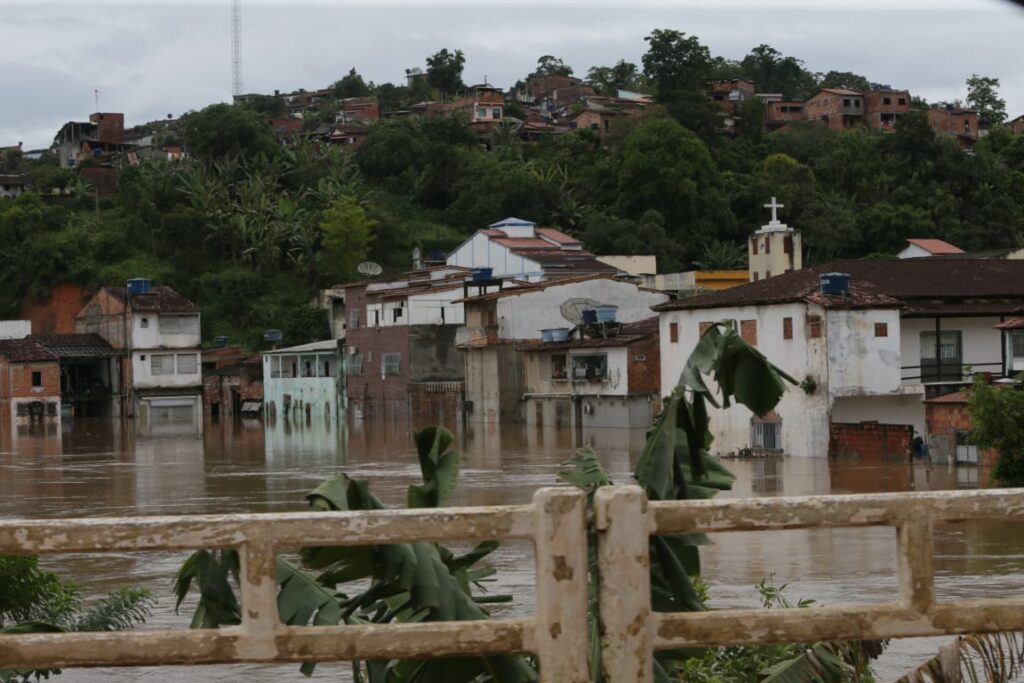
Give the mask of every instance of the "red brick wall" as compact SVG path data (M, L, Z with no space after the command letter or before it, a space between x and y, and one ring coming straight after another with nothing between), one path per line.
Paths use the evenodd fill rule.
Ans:
M926 416L927 441L932 457L942 456L948 462L952 460L956 442L955 437L957 431L969 431L973 426L973 422L969 413L966 402L949 403L945 402L934 403L926 402L925 406ZM979 448L978 452L980 463L988 465L994 464L998 456L998 451L991 449L984 449Z
M346 345L357 349L358 353L363 355L363 372L361 376L349 375L346 379L348 399L352 405L361 409L364 415L406 415L408 411L408 383L410 356L408 326L365 327L365 298L356 296L353 302L361 310L360 327L356 329L348 329L346 333ZM382 376L383 353L401 353L400 373L394 375Z
M409 384L409 396L413 425L417 428L439 425L452 429L462 422L460 411L461 402L464 395L464 385L460 382L449 382L439 383L428 382Z
M88 299L87 291L79 285L67 283L51 286L49 296L45 301L29 297L22 301L20 317L31 321L33 334L64 334L75 333L75 317L83 307Z
M56 396L60 396L60 374L58 361L18 363L9 363L6 358L0 358L0 398L7 400L14 398L26 398ZM35 389L32 384L32 372L41 372L42 386Z
M866 422L857 424L843 423L831 423L830 428L830 457L841 456L855 456L867 460L879 461L888 460L908 460L913 436L913 429L911 425L895 425Z
M662 396L660 384L660 360L659 337L655 335L648 339L627 346L627 374L628 390L630 394L652 394L660 398ZM646 361L636 361L637 354L644 354Z

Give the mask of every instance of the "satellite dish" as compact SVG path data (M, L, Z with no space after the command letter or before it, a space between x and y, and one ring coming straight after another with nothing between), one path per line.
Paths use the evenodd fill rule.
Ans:
M373 277L382 274L383 270L382 266L375 262L370 262L369 261L358 264L357 268L357 272L366 276Z
M602 305L602 303L590 298L572 298L567 300L560 305L560 312L563 317L574 325L579 325L583 324L583 316L582 311L586 309L592 309L596 306Z

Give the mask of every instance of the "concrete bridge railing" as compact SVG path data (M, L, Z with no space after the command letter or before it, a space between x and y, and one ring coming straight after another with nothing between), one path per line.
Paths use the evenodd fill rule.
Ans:
M589 680L587 630L587 514L584 494L570 487L539 489L530 505L427 510L0 521L0 554L49 554L234 548L240 552L242 624L218 629L0 635L0 669L139 666L214 663L332 661L523 653L536 654L544 683L582 683ZM699 501L648 502L639 487L623 486L600 489L595 496L594 512L601 577L602 657L608 680L651 682L653 651L683 647L926 636L1024 630L1024 597L936 602L934 595L932 527L935 523L988 518L1024 518L1024 491L1003 490ZM533 616L472 622L444 622L363 626L299 627L282 625L277 614L275 560L278 551L310 546L359 545L411 542L483 541L488 539L533 541L536 561L536 610ZM848 527L889 526L896 527L900 593L893 602L802 609L724 610L696 613L655 613L650 609L649 535L665 534Z

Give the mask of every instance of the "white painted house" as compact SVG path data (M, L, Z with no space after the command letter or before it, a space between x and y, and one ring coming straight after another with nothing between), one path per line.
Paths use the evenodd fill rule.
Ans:
M487 229L479 230L451 253L446 260L448 265L473 269L490 267L494 278L516 278L531 281L538 281L551 278L600 273L613 275L618 271L614 266L601 262L592 254L584 250L580 241L557 230L541 227L530 221L511 217L490 225Z
M336 421L344 409L345 401L342 364L338 340L333 339L262 352L265 413L269 421L289 420L295 424L315 421L319 423Z
M841 261L698 297L675 301L659 306L663 394L677 382L684 364L706 326L715 321L734 321L741 335L803 386L790 388L772 415L755 416L739 405L713 414L714 451L724 453L749 448L783 452L797 456L826 456L836 438L836 425L894 425L924 434L926 429L923 400L965 387L977 371L1002 376L1007 368L1007 346L996 324L1024 310L1024 262L946 257L929 259ZM851 283L846 295L828 296L820 291L819 276L832 271L850 274Z
M167 286L151 286L149 280L137 279L129 282L127 287L103 287L76 317L77 332L99 334L121 355L122 377L115 413L120 410L124 415L175 421L199 420L202 413L201 396L202 392L200 311L193 302Z
M591 275L542 282L471 297L464 300L466 323L457 336L458 346L465 351L465 390L468 420L491 422L525 420L526 385L523 354L516 351L518 342L540 342L544 329L575 327L577 323L564 315L568 307L603 305L616 306L618 323L635 323L652 317L652 307L668 301L668 295L641 287L632 282L605 275ZM601 383L602 391L612 393L609 382L611 374L606 373ZM593 387L588 387L591 394L600 393ZM615 352L625 358L625 350Z
M922 258L940 255L963 254L963 250L942 240L933 238L911 238L906 240L907 244L897 255L899 259L916 258Z

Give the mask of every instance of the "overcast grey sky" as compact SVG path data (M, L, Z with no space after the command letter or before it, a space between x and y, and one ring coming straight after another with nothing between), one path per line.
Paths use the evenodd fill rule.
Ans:
M443 47L463 49L467 59L465 81L508 86L530 71L541 54L561 56L581 77L591 65L613 65L620 57L639 64L651 28L672 28L696 35L716 54L737 59L762 42L803 60L811 71L843 70L860 73L872 80L907 89L932 101L965 97L964 80L973 73L999 77L1011 118L1024 112L1024 7L1001 0L737 0L608 2L604 0L512 4L505 2L275 2L243 0L243 79L246 92L318 88L330 84L353 66L369 80L400 82L407 67L422 66L425 57ZM100 90L100 110L124 112L128 126L230 99L230 1L200 2L47 2L0 0L0 146L23 141L27 148L47 147L60 125L69 120L84 120L94 108L94 89Z

